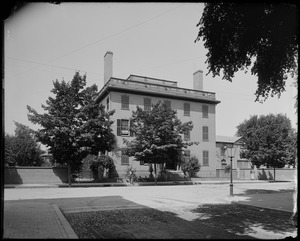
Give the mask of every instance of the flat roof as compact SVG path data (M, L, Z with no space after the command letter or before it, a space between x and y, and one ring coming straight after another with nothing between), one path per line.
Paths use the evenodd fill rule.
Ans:
M175 86L160 84L153 83L151 82L137 81L115 78L111 77L99 92L98 97L94 100L99 101L107 95L109 91L114 91L126 93L144 94L154 96L161 96L166 98L179 99L189 100L198 102L202 102L216 104L221 102L215 99L215 93L211 92L182 88Z

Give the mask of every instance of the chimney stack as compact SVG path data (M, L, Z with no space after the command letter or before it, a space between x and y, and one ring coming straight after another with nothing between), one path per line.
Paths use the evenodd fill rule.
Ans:
M104 56L104 86L107 83L112 76L113 72L113 53L111 51L107 51L105 55Z
M203 91L203 71L201 70L196 71L193 75L193 88L194 90L198 90Z

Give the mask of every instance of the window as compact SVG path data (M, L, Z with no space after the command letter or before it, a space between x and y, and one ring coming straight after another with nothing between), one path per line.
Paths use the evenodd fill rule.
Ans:
M202 132L203 136L203 141L209 141L209 139L208 126L203 126L202 128L203 134Z
M130 130L129 126L130 122L128 119L117 119L117 136L129 136L129 135L131 136Z
M109 111L109 97L107 97L106 102L106 110Z
M143 161L140 161L140 165L147 166L148 166L148 163Z
M146 111L150 111L151 109L151 99L149 98L144 98L144 110Z
M121 155L121 165L129 165L129 156L125 155Z
M207 151L203 151L203 166L209 166L209 152Z
M121 109L124 109L129 110L129 96L126 95L122 95L121 98Z
M169 100L164 100L164 104L169 108L171 108L171 101Z
M206 105L202 105L202 118L208 118L208 106Z
M184 116L190 116L190 103L184 103Z
M186 140L190 140L190 132L188 129L184 134L184 139Z

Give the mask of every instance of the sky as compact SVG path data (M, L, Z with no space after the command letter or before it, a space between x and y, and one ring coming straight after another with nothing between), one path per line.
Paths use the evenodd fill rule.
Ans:
M263 103L255 102L255 92L257 88L257 77L249 73L237 72L232 82L222 80L222 76L213 78L211 74L207 75L206 50L202 41L194 42L200 29L196 26L202 15L204 3L196 3L72 3L68 2L58 5L47 3L30 3L4 21L4 123L5 133L14 134L15 126L14 121L24 124L35 130L42 128L38 125L33 125L28 119L27 104L40 113L44 112L41 107L52 94L53 81L60 80L71 81L76 71L87 75L87 87L97 83L99 91L103 86L104 56L107 51L113 51L113 77L125 79L131 74L169 80L178 81L178 87L193 89L193 73L198 70L203 70L204 76L203 90L216 93L216 99L222 102L216 106L216 135L235 136L237 126L252 115L285 114L291 121L293 127L297 129L297 115L294 107L297 90L293 85L294 79L289 77L286 83L286 91L279 97L270 97Z

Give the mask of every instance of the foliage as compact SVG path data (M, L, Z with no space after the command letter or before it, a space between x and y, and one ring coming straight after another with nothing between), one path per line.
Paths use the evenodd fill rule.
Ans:
M130 179L130 183L131 183L138 178L136 174L136 168L134 168L131 166L129 167L127 167L125 177L126 177Z
M40 155L44 153L43 152L38 144L34 135L34 131L27 126L17 122L15 122L16 127L15 131L15 135L11 135L7 134L5 136L5 156L4 160L6 164L10 165L27 166L40 166L44 163Z
M295 131L291 126L291 122L285 115L281 114L274 115L274 114L265 115L258 116L256 115L250 117L250 119L246 120L237 126L237 136L244 136L245 142L246 150L241 153L241 158L248 158L252 163L258 167L261 165L265 165L275 167L282 167L286 164L291 164L295 162L297 145L297 140Z
M115 166L113 159L110 156L102 154L99 156L90 155L89 157L91 161L90 162L90 169L92 170L93 174L94 177L98 177L98 170L99 168L106 169L110 170L114 168Z
M82 169L85 170L89 170L91 165L94 161L96 157L95 155L88 154L82 161Z
M203 38L204 45L208 50L206 63L208 63L209 74L211 72L214 76L219 75L223 68L223 79L231 81L237 71L242 70L246 72L253 60L253 65L251 69L251 74L258 76L258 87L256 91L256 101L262 101L267 99L269 94L279 96L285 89L285 81L289 72L293 77L297 69L298 47L298 34L299 14L297 6L289 3L243 3L231 2L225 3L217 2L205 3L204 12L198 24L199 32L195 42Z
M97 94L97 86L86 87L86 75L80 76L79 72L76 72L71 82L57 81L53 82L54 87L51 91L55 97L49 97L45 105L42 106L46 113L42 114L37 113L32 107L26 106L29 112L28 117L31 122L39 125L43 127L35 133L40 142L50 147L49 151L57 162L63 165L70 163L72 174L80 171L83 159L89 154L98 155L99 152L111 151L115 142L115 138L111 128L112 121L108 120L114 113L113 111L105 112L103 105L100 105L94 101Z
M172 162L179 160L181 149L194 144L198 144L199 143L183 140L180 134L184 134L188 130L192 130L193 126L192 122L181 123L176 114L177 112L167 107L164 103L158 102L157 104L153 105L151 111L145 111L137 105L137 110L133 112L131 120L132 121L132 125L130 129L134 134L134 140L130 141L123 139L126 146L125 148L121 148L123 154L135 157L136 161L143 161L146 163L160 163Z
M197 157L193 156L189 158L189 160L183 162L181 166L182 170L184 173L184 174L188 173L190 177L194 177L196 173L200 171L200 167L201 167L200 163Z
M224 167L225 173L229 173L231 169L231 165L229 164L228 164Z

